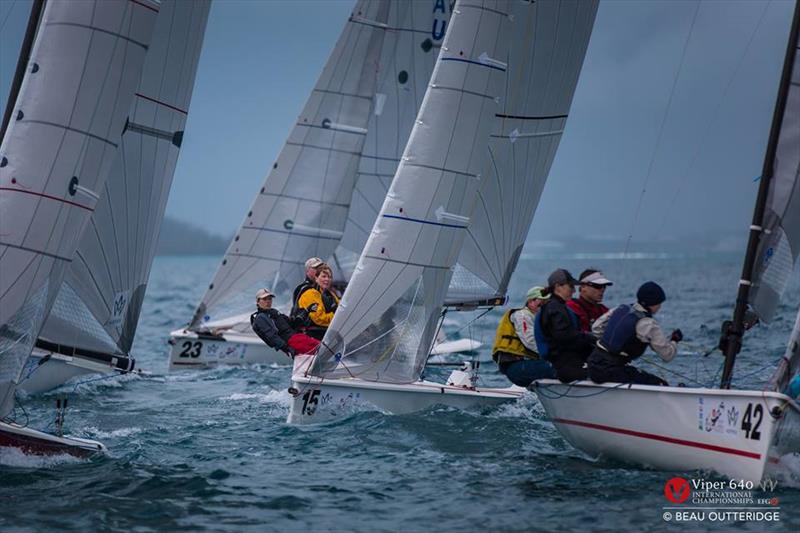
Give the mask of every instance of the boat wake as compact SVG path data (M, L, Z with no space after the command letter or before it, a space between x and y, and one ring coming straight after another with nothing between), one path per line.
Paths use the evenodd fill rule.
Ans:
M68 454L48 455L49 456L27 454L16 448L12 448L0 447L0 466L31 469L51 468L65 464L72 464L88 462L86 458L81 459Z

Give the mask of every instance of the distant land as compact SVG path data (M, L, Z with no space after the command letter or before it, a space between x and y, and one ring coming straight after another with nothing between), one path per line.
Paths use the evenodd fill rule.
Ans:
M165 217L162 224L157 247L157 255L223 255L231 239L212 234L192 224L169 217Z
M721 233L710 232L681 237L647 241L634 239L628 244L625 238L617 236L589 235L584 236L574 235L554 236L548 239L537 235L532 232L525 247L526 254L537 256L560 256L564 254L583 253L621 253L627 248L630 253L743 253L747 236L745 231ZM223 255L231 238L212 234L190 223L168 217L163 222L157 250L157 255Z

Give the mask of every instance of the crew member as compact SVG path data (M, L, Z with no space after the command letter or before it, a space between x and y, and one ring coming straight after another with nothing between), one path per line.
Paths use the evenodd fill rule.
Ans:
M579 277L579 294L577 298L573 298L568 301L567 306L578 316L580 330L591 334L593 322L609 310L602 302L606 288L613 285L611 281L607 279L601 271L590 268L582 272Z
M253 331L269 346L283 352L292 357L299 353L311 353L319 346L319 341L305 334L295 332L291 327L287 316L272 308L274 294L267 289L260 289L256 294L257 311L251 315L250 320Z
M548 291L552 296L541 309L539 318L541 329L541 336L540 353L547 354L546 356L554 368L558 379L565 383L587 378L586 360L594 347L595 339L592 334L580 331L577 316L566 305L574 293L575 286L578 282L566 269L556 269L548 278Z
M317 273L314 286L303 291L298 300L298 308L307 311L309 322L304 332L316 339L322 340L332 320L339 303L339 297L332 285L333 277L332 269L325 263L317 267Z
M307 321L307 317L301 313L298 304L300 296L307 290L314 287L317 274L317 269L325 263L319 257L312 257L307 259L304 265L305 269L305 277L303 281L294 288L292 299L292 308L290 312L290 316L296 326Z
M500 371L514 384L525 388L537 379L555 378L555 373L551 365L540 357L535 337L535 317L541 306L551 297L543 294L544 288L536 286L530 289L526 295L526 303L524 307L516 309L509 309L503 316L497 328L496 335L492 351L492 358L498 365Z
M634 367L629 363L643 355L649 345L665 362L671 361L677 353L677 344L684 337L679 329L674 330L668 339L653 316L659 311L666 298L664 291L656 282L648 281L637 290L637 302L631 305L621 305L599 318L593 326L593 332L600 339L588 360L589 377L596 383L612 382L651 385L669 385L663 379Z

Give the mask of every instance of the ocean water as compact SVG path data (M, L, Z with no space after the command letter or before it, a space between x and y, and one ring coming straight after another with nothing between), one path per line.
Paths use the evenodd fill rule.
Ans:
M187 321L215 269L217 258L160 257L155 262L134 349L138 365L149 373L91 381L86 378L45 395L21 400L32 428L51 427L56 399L68 394L70 401L65 428L70 434L102 440L109 448L108 455L87 460L28 457L0 450L0 531L82 530L347 531L528 531L714 529L729 527L755 531L800 529L800 459L781 473L774 495L780 502L780 523L696 523L681 526L663 520L664 483L674 475L722 480L711 473L654 471L611 462L590 460L565 442L545 417L535 396L493 410L464 412L440 407L403 417L363 411L333 424L299 428L284 423L289 410L288 367L228 367L202 371L167 372L167 333ZM637 285L650 278L663 284L669 297L659 317L665 328L681 327L686 337L679 359L668 366L680 375L662 374L673 383L715 383L722 360L718 353L702 359L697 353L716 343L719 324L730 315L740 268L739 256L641 256L634 260L599 254L578 254L565 257L522 257L509 294L517 304L529 285L541 283L551 269L562 265L576 273L588 266L600 267L616 283L605 295L609 305L630 301ZM736 367L736 386L760 387L767 380L793 326L800 289L796 275L774 322L751 331ZM455 316L463 331L488 345L478 356L486 359L500 311L468 325L475 315ZM505 380L490 363L482 366L484 385L503 385ZM428 377L444 376L447 370L431 369Z

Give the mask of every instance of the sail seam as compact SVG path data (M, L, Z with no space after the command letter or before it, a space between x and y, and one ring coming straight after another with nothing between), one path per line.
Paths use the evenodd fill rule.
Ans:
M360 155L360 152L327 147L314 145L306 143L288 142L287 141L287 145L304 147L316 149L323 150L351 155Z
M72 259L43 251L19 245L17 245L0 241L0 246L5 246L43 255L52 258L60 260L67 262L72 262Z
M479 97L486 98L494 100L495 96L474 91L467 90L462 88L445 86L437 85L431 85L431 88L435 89L439 89L448 90L461 93L466 94L474 95Z
M365 257L369 258L383 261L393 263L405 265L416 266L424 268L430 268L442 270L448 270L452 267L446 266L436 265L397 260L379 256L371 255L367 254Z
M300 237L330 240L338 240L340 237L335 237L320 235L308 234L304 234L291 231L274 229L272 228L262 227L248 226L241 229L244 230L252 230L268 232L285 234Z
M6 187L0 187L0 191L6 191L17 192L27 194L52 200L67 204L84 209L91 212L95 210L90 207L74 202L47 194L38 192Z
M259 195L286 198L301 201L305 201L315 203L322 205L329 205L348 208L351 204L345 203L331 202L327 201L290 195L274 193L264 192Z
M121 34L89 25L69 22L53 22L46 25L51 26L63 26L78 27L106 34L127 41L144 49L144 50L148 50L148 45Z
M289 260L282 258L276 258L252 254L234 253L230 253L229 256L234 257L238 257L253 258L263 260L274 261L282 263L301 265L304 265L304 262L300 261L295 261Z
M45 121L25 119L20 122L24 123L28 123L44 125L50 126L81 134L108 144L116 149L118 146L117 144L109 140L94 134L68 126L51 122Z

